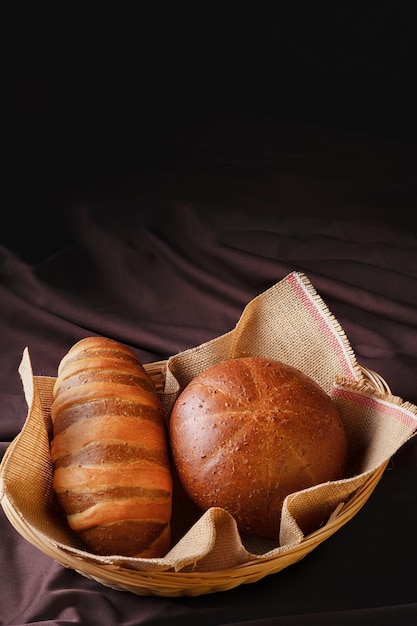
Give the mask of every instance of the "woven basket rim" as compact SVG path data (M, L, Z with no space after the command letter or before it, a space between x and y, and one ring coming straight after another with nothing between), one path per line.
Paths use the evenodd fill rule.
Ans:
M6 516L17 531L34 546L64 566L73 569L82 575L108 587L141 595L173 596L190 595L194 596L228 590L240 585L255 582L268 575L275 573L299 561L348 522L363 507L377 485L389 463L389 459L369 474L365 482L344 502L339 505L324 525L307 536L297 545L270 557L252 560L228 569L211 572L140 571L118 565L103 564L87 560L57 545L47 537L30 526L8 498L3 487L3 475L2 468L12 453L19 436L18 434L7 449L0 465L0 500ZM360 366L363 373L369 384L379 393L390 394L389 386L380 375L364 366ZM158 387L162 387L167 364L167 359L143 365Z

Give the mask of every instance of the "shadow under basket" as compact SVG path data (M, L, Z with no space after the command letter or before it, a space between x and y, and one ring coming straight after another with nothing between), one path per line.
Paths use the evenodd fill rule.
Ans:
M388 463L389 459L370 474L366 481L344 502L339 504L326 523L317 530L306 536L299 544L269 558L256 559L228 569L206 572L186 571L141 571L109 562L99 564L93 559L85 558L66 549L49 538L29 523L17 506L13 494L13 488L5 474L5 466L13 463L14 450L21 434L19 434L10 445L5 454L0 467L0 490L1 504L8 519L18 533L39 550L67 568L71 568L84 576L112 589L131 592L138 595L173 596L193 596L229 590L241 585L258 581L264 577L278 572L302 559L354 517L367 501L381 478ZM144 366L153 379L157 388L162 389L166 368L166 360ZM379 375L361 366L364 376L377 393L390 393L388 386Z

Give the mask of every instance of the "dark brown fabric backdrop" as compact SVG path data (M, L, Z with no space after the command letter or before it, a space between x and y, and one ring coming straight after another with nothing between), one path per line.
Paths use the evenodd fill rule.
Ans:
M20 35L8 49L7 113L2 119L4 157L0 243L0 449L3 454L24 423L26 408L17 370L24 347L29 347L36 375L55 375L59 359L78 338L100 333L127 343L146 362L161 359L232 329L247 301L292 271L303 270L344 328L360 363L382 374L395 394L417 404L417 243L413 217L417 199L412 57L408 10L383 3L375 11L354 5L297 13L298 5L275 17L261 14L209 15L205 21L127 3L95 14L71 8L64 17L52 12L52 26L48 31L38 9L14 19ZM5 625L130 624L343 624L413 624L417 621L416 565L416 445L413 439L396 455L368 503L353 520L301 562L276 575L232 591L194 598L139 597L109 589L59 565L21 538L0 509L0 623ZM396 546L387 544L388 534L396 538Z

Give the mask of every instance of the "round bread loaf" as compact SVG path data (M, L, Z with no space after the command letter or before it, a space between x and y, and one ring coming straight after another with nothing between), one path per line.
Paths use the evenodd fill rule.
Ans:
M282 505L286 495L311 486L343 477L348 453L346 434L338 410L329 396L318 384L299 370L278 361L257 357L242 357L218 363L194 378L176 399L170 418L169 434L173 461L180 481L188 497L203 510L213 507L221 507L233 515L241 532L273 539L278 539Z
M72 528L90 551L99 555L116 555L143 557L162 557L168 551L170 544L170 526L172 499L172 476L167 433L160 403L153 382L132 350L115 341L100 337L87 337L74 345L60 362L54 389L54 397L51 409L53 436L50 449L53 466L53 488Z

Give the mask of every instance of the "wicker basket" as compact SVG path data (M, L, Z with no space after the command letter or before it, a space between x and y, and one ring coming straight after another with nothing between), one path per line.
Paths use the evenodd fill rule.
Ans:
M388 461L372 473L362 487L356 490L348 500L338 506L325 525L304 538L301 543L270 558L250 561L230 569L212 572L205 572L139 571L107 563L103 564L80 557L60 547L29 525L20 512L13 506L4 489L3 473L2 469L7 459L11 461L17 438L9 445L0 468L0 487L1 503L7 517L16 530L28 541L41 551L64 566L73 569L84 576L108 587L118 590L128 591L138 595L175 596L193 596L229 590L243 584L255 582L270 574L276 573L302 559L324 541L336 532L359 511L371 495L382 476ZM163 386L166 367L166 360L144 365L159 389ZM379 393L391 393L386 383L377 373L362 367L363 374L369 383Z

